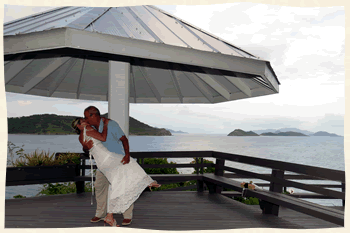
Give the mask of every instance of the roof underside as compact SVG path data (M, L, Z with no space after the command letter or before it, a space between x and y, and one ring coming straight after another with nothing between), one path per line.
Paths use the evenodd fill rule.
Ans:
M91 52L89 48L84 48L83 44L85 39L95 46L99 43L93 41L98 37L103 43L101 52L128 57L131 65L130 74L130 103L215 103L278 93L278 81L269 63L261 60L251 54L197 28L152 6L135 6L131 7L96 8L88 7L63 7L40 14L13 21L4 25L5 73L5 91L51 97L108 101L108 82L109 72L108 59L104 56L88 53L77 56L74 49L80 49ZM70 28L74 30L63 31L52 38L62 38L62 45L54 48L50 46L39 48L50 52L42 53L30 47L32 42L41 39L35 46L44 46L47 33L56 32L58 28ZM123 49L112 48L113 43L120 46L125 42L121 38L128 38L138 49L146 46L153 55L136 54L127 49L127 44L123 44ZM240 67L249 66L253 62L259 65L259 72ZM61 48L71 48L70 53L64 54L54 53ZM166 56L168 52L175 52L178 56L171 55L168 60L164 60L160 55ZM75 38L79 44L67 43ZM234 65L228 64L230 60L239 61ZM79 34L79 31L86 31L90 33ZM152 50L153 43L159 46ZM189 58L191 53L197 60ZM112 39L103 35L115 36ZM224 60L216 63L222 56ZM210 63L211 55L214 62ZM49 43L53 39L46 39ZM107 46L110 39L111 46ZM23 42L22 47L18 40ZM109 49L103 50L103 46ZM160 53L158 58L156 52Z

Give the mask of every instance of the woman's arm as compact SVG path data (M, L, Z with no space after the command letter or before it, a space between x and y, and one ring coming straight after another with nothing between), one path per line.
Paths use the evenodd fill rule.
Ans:
M91 140L87 142L82 139L84 139L83 137L83 133L82 130L79 136L79 142L82 144L84 152L86 150L90 150L92 148L93 144Z
M87 126L86 129L86 135L89 136L90 136L96 139L104 142L105 140L106 142L107 135L107 131L108 119L105 119L104 121L104 125L102 133L100 133L96 130L91 127L92 126Z

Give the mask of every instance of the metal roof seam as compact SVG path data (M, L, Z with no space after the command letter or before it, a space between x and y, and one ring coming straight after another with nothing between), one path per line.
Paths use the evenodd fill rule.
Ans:
M104 11L101 15L99 15L88 24L84 29L85 30L88 26L89 28L90 24L94 23L96 21L109 11L112 7L109 7L108 9Z
M249 54L254 57L258 57L254 55L245 51L241 48L230 43L216 36L211 34L212 33L206 32L206 31L191 24L182 19L179 19L175 16L156 7L152 5L146 5L152 8L161 12L173 18L175 18L182 22L182 23L187 24L187 25L196 29L214 38L230 45L231 46L243 51L244 52Z
M132 66L130 69L130 75L131 83L133 87L134 91L134 102L137 103L137 98L136 85L135 78ZM132 57L131 60L132 61L133 61Z
M65 72L60 81L58 82L57 83L54 89L49 93L49 97L51 97L53 94L65 79L71 70L75 65L77 62L79 57L81 56L78 56L78 58L74 58L72 59L73 61L72 63Z
M171 78L174 84L176 92L177 92L180 102L183 103L183 99L184 97L181 92L181 89L180 89L178 81L174 71L173 65L170 63L168 64L166 64L170 66L170 69L166 69L169 71L170 75Z
M38 20L38 23L42 23L38 25L30 28L23 31L19 32L20 34L24 34L29 31L29 32L35 29L36 28L40 27L46 24L59 20L63 19L73 14L75 14L76 13L72 13L69 15L65 15L62 17L57 19L55 17L58 17L63 14L66 14L67 12L75 10L76 8L71 10L69 9L66 11L56 15L50 18L52 19L51 21L45 21L43 22ZM29 24L22 25L21 24L19 28L15 28L11 30L11 28L10 27L8 31L4 30L7 32L5 34L11 33L11 32L19 30L23 28L29 27L30 24L27 22ZM31 24L37 23L35 18L34 20L33 18L34 22L31 22ZM51 18L55 18L55 19L53 19ZM27 19L29 19L28 17Z
M156 16L148 9L145 7L145 8L149 13L153 15L153 17L154 17L169 30L173 35L179 39L185 44L186 44L188 48L193 48L183 40L174 32L166 25Z
M196 82L194 82L193 77L191 77L186 73L188 72L192 74L196 77L203 82L196 74L189 69L187 65L179 64L179 66L183 68L183 71L182 71L184 74L202 94L210 103L214 103L214 96L212 94L208 94L203 91L201 87L200 88ZM209 92L208 89L207 91ZM205 86L204 88L206 88Z
M254 78L251 80L257 83L258 83L264 87L269 89L269 90L273 91L273 90L270 86L265 83L261 82L259 79L255 78Z
M83 77L83 74L85 67L87 59L87 56L85 56L83 60L83 64L81 70L79 81L76 96L77 94L77 99L79 99L81 90L81 85Z
M36 84L39 85L45 80L45 79L51 75L56 71L66 64L73 59L71 58L68 59L68 60L64 62L59 66L51 72L44 78L38 83ZM64 57L62 56L58 56L57 59L60 58ZM33 86L32 90L34 88ZM28 92L30 91L29 89Z
M6 23L4 23L4 27L14 23L16 23L27 19L33 17L33 18L39 16L49 13L56 11L61 10L65 8L70 8L68 7L58 7L60 8L56 8L52 9L32 15L23 17L22 18L13 20Z
M139 70L148 84L150 88L157 100L161 103L161 96L157 89L154 85L152 81L148 76L146 70L145 72L145 68L141 65L143 65L143 63L140 59L136 58L134 58L137 64L137 66Z
M141 26L144 29L153 37L154 37L154 39L160 43L163 43L164 45L164 42L150 29L137 15L130 7L125 8L129 11L129 12L136 20Z
M180 21L178 19L174 19L180 24L194 36L204 44L213 50L212 52L219 52L220 54L220 51L219 51L212 46L203 39L198 36L184 24Z

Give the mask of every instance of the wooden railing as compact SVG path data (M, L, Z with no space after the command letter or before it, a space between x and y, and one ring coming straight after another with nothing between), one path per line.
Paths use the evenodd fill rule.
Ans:
M215 167L215 175L236 179L241 178L259 179L269 181L269 183L257 183L258 186L271 188L275 185L281 185L286 192L287 187L292 187L312 192L317 194L297 193L293 194L294 197L305 198L330 199L341 199L344 207L345 205L345 172L337 170L316 167L266 159L226 153L213 151L189 151L163 152L131 152L131 157L136 158L143 168L194 168L198 175L203 174L203 167ZM196 158L196 164L144 164L144 158ZM225 161L229 161L252 165L272 169L272 174L262 174L225 166ZM192 180L196 177L191 174L171 175L162 174L164 175L150 175L166 184L184 181ZM324 180L341 182L339 184L306 184L290 180ZM206 188L202 180L198 178L196 186L191 186L172 189L170 190L186 190L196 188L199 192ZM89 158L85 153L81 158L82 162L82 169L81 176L85 177L85 169L90 169L90 166L86 166L85 160ZM217 187L217 192L227 196L240 196L240 193L227 191L222 191L222 187ZM216 158L215 164L203 163L203 158ZM299 174L297 175L284 175L285 170ZM342 192L327 189L325 188L341 188ZM89 180L86 176L81 182ZM231 172L233 173L225 173L225 171Z
M312 192L317 194L293 194L293 196L303 198L334 199L340 199L344 201L342 203L345 207L345 172L337 170L316 167L253 157L213 151L162 151L160 152L131 152L131 157L136 158L143 168L194 168L197 174L151 174L152 178L158 180L159 183L167 184L187 181L192 180L197 180L197 185L193 186L182 187L169 190L185 190L197 188L197 191L203 191L206 187L201 177L204 167L215 167L215 175L236 179L241 178L259 179L267 181L269 183L258 183L257 186L270 187L270 192L276 185L284 187L284 191L288 187L292 187ZM74 177L64 177L65 182L69 179L76 182L78 193L84 191L84 182L92 179L85 174L85 169L90 169L90 165L86 165L86 159L89 159L88 155L81 153L81 163ZM144 164L144 158L196 158L196 163L192 164ZM272 174L262 174L235 168L225 166L225 161L230 161L272 169ZM290 180L325 180L338 182L341 184L306 184ZM13 182L13 177L6 175L6 185L27 184L26 180ZM216 192L228 196L237 196L241 193L226 191L222 191L222 187L216 187ZM203 163L203 158L216 158L215 164ZM299 174L297 175L284 175L285 170ZM343 191L336 191L325 188L341 188ZM35 183L32 179L28 184L33 184ZM50 183L51 178L44 181ZM57 180L52 178L52 182L57 182ZM42 184L42 180L37 182Z

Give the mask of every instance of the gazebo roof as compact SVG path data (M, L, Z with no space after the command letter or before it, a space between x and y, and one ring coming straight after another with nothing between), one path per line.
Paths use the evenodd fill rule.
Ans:
M6 91L11 92L52 97L108 101L108 60L127 61L131 63L130 76L130 103L216 103L277 93L279 82L269 62L261 59L229 43L182 20L153 6L134 6L130 7L61 7L4 24L5 84Z

